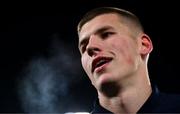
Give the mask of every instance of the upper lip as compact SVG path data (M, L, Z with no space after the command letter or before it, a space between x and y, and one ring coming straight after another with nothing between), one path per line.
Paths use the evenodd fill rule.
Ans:
M91 71L94 72L94 70L98 67L100 66L98 65L100 61L101 63L103 61L108 62L112 60L112 58L111 57L99 56L100 57L95 57L97 58L93 59L92 63L92 67Z

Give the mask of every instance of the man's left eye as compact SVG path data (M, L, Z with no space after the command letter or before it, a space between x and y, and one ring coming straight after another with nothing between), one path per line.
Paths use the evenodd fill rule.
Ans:
M102 38L106 38L115 33L112 32L106 32L101 35Z

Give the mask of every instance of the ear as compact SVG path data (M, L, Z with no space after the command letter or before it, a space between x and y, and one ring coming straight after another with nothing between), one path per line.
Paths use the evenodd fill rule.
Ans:
M145 56L149 54L149 52L150 54L153 49L153 45L151 40L149 36L145 34L144 33L141 37L141 47L140 52L142 56Z

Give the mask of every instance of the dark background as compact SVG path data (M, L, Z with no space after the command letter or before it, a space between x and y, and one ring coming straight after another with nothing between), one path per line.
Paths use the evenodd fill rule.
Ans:
M0 112L59 112L63 113L67 112L90 111L96 95L95 91L83 70L82 70L80 62L80 56L77 47L78 38L76 31L76 25L83 14L90 9L99 6L115 6L126 9L136 14L140 19L145 29L145 31L152 39L154 46L154 50L150 56L149 65L149 71L151 79L158 85L161 91L175 93L180 93L179 78L179 24L180 26L179 17L179 7L176 7L176 3L172 1L165 1L161 2L149 1L128 0L124 1L114 0L104 1L106 0L98 1L76 1L76 3L72 3L72 1L66 1L70 3L47 4L45 5L44 3L33 6L29 3L25 5L16 6L12 5L1 9L0 34L0 70Z

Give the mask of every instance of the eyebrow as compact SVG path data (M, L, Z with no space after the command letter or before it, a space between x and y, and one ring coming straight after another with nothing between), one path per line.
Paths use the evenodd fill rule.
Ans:
M111 29L115 29L111 26L108 25L104 26L96 30L94 33L95 34L103 33L105 31ZM83 40L81 40L78 46L80 48L81 45L84 44L88 41L89 37L89 34L88 36L83 38Z

